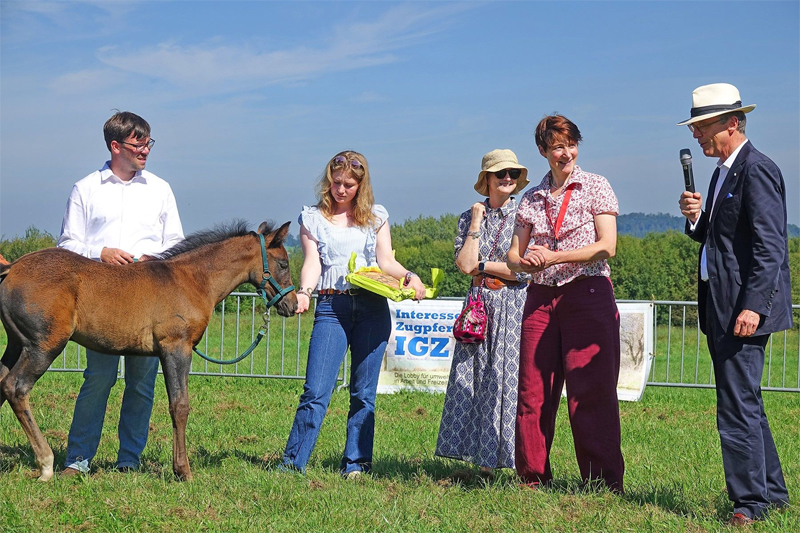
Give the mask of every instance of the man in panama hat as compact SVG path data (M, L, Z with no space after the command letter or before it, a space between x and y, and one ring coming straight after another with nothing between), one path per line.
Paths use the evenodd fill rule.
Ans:
M694 91L690 118L677 125L687 125L706 156L718 158L704 207L700 193L683 192L679 202L681 212L687 218L686 233L701 244L698 283L698 303L701 328L706 335L716 380L717 416L728 495L735 507L729 525L747 525L764 518L769 508L788 506L789 498L778 455L763 406L760 387L767 343L771 333L792 327L792 316L787 231L787 214L785 184L780 170L773 161L755 149L745 136L746 114L755 109L755 105L743 106L737 88L730 84L719 83L700 87Z

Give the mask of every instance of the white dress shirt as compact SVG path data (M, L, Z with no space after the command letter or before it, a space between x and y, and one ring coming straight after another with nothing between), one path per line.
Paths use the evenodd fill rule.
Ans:
M720 170L712 200L708 223L711 224L710 216L714 211L714 207L716 203L717 197L722 186L732 165L742 148L748 141L746 138L731 154L724 162L718 162L717 166ZM701 251L700 268L700 276L703 281L708 281L709 277L707 265L707 259L705 246L703 246ZM694 229L693 225L690 229Z
M73 188L68 201L57 246L67 249L89 258L99 260L103 247L118 248L138 257L160 253L181 241L184 237L175 199L168 182L145 170L137 172L132 179L126 182L114 175L107 161L102 169L94 172L76 183Z

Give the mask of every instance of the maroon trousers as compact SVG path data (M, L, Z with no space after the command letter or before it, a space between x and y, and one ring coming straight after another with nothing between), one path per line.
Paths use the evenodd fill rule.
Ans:
M528 484L546 483L553 479L549 457L554 435L556 416L565 379L569 414L577 460L583 481L602 480L613 490L623 492L624 462L620 447L620 426L618 401L616 391L620 362L620 334L619 315L609 278L596 276L574 281L558 288L532 284L529 288L522 323L518 402L515 452L517 473Z

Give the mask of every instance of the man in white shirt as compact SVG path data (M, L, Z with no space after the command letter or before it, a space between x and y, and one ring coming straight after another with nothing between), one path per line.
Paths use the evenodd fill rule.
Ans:
M100 170L94 172L75 184L68 201L57 246L106 263L121 265L150 259L152 255L162 252L184 239L175 199L168 182L143 169L155 141L150 138L150 126L144 119L130 112L117 112L104 124L104 138L112 157ZM100 438L109 394L117 379L119 356L106 355L86 349L87 365L69 433L64 475L69 476L80 472L88 473L90 462L96 453ZM157 357L127 356L125 360L125 385L118 429L120 445L116 465L119 471L137 470L148 435L158 363Z

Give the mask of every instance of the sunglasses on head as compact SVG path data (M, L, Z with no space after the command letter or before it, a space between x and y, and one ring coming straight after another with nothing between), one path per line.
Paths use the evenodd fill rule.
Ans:
M503 169L492 173L499 179L503 179L507 173L509 177L513 180L517 180L521 175L521 169Z
M345 156L341 155L337 155L333 160L331 165L334 166L346 165L349 161L351 168L355 169L359 169L363 168L362 163L357 159L352 159L348 160Z

